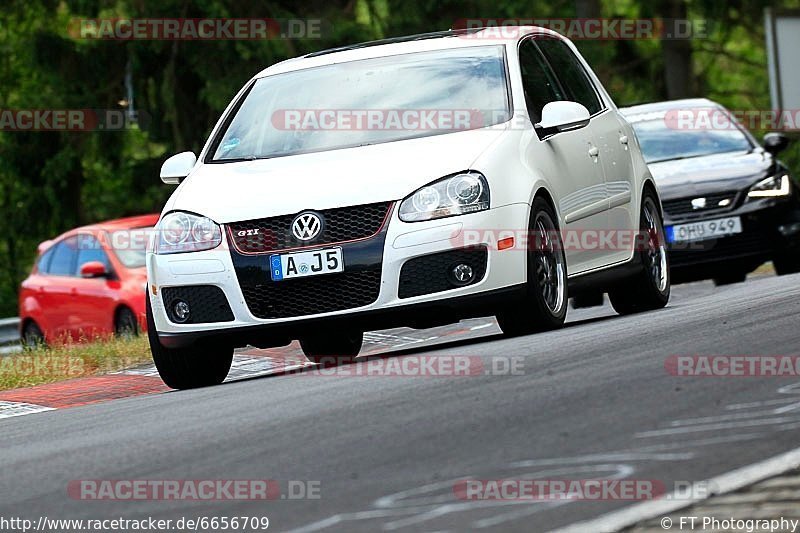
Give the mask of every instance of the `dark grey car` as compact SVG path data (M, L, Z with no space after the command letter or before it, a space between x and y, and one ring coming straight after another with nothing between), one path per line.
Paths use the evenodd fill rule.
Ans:
M673 283L712 279L719 285L744 281L748 273L771 259L779 275L800 272L800 192L788 169L776 156L788 145L788 138L779 133L766 134L763 147L723 106L706 99L691 99L647 104L621 109L635 129L645 158L657 184L662 200Z

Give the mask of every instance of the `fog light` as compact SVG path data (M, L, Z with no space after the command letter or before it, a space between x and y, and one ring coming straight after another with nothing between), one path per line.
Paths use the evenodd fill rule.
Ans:
M186 322L189 318L190 314L190 309L188 303L182 300L178 300L173 303L173 314L176 322L182 323Z
M453 267L450 273L451 281L457 286L463 286L467 285L473 281L475 275L474 270L470 265L462 263Z

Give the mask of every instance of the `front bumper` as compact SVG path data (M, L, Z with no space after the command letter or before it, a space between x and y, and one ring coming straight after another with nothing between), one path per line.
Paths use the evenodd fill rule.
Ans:
M348 327L365 331L399 326L424 327L492 313L502 302L518 295L526 280L525 252L517 249L497 251L495 239L499 229L522 229L526 227L530 207L526 204L512 204L477 213L425 222L405 223L398 218L396 204L388 223L379 235L365 242L324 245L319 247L342 246L346 272L363 272L375 267L379 275L374 302L355 307L316 313L308 307L297 307L303 302L294 302L294 309L306 309L302 315L279 318L264 318L280 314L281 306L263 305L255 308L252 294L244 292L278 284L286 292L293 280L271 282L268 269L269 254L243 255L229 246L227 232L223 232L223 244L215 250L171 255L148 254L147 263L153 318L161 341L167 346L182 346L209 335L228 338L234 345L252 344L258 346L280 345L319 329ZM488 253L484 277L472 285L429 294L401 297L400 276L403 265L411 259L474 245L484 245ZM231 316L224 321L177 324L167 316L164 289L187 286L212 286L221 289L230 307ZM332 285L339 273L312 278L323 284L328 277ZM284 292L279 303L296 296ZM310 292L302 296L306 299L314 295Z
M709 277L723 269L727 271L736 269L748 271L771 259L777 254L796 249L800 251L800 209L792 198L787 200L764 199L746 202L734 210L718 213L681 217L670 217L668 212L665 217L665 226L682 224L740 216L742 224L742 233L725 237L687 243L668 243L671 268L674 274L673 279L678 282Z

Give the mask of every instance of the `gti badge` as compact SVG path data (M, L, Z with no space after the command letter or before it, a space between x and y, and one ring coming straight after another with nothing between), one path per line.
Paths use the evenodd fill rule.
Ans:
M315 213L311 212L304 212L295 217L291 225L292 234L299 240L304 241L308 241L314 239L320 234L323 225L321 217Z
M241 230L237 232L237 236L241 237L258 235L260 232L260 228L253 228L255 229Z
M702 197L703 198L696 198L691 201L692 208L696 210L698 209L702 209L706 208L707 202L706 198Z

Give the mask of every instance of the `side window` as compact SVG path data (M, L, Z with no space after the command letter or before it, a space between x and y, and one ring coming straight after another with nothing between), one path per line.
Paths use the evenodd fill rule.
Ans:
M543 38L536 41L538 45L561 81L564 88L567 92L570 100L583 104L593 116L603 108L593 85L583 67L567 45L562 40L553 38Z
M530 119L533 124L540 122L542 110L547 103L566 99L553 73L546 63L543 57L531 39L521 42L519 49L519 56L522 79L526 102Z
M43 253L40 257L37 262L37 272L40 274L49 274L49 266L53 253L53 246Z
M77 237L70 237L56 245L53 251L53 255L47 272L51 275L70 276L74 275L77 256Z
M92 234L80 234L78 237L78 254L74 274L76 276L80 275L80 269L82 265L88 262L95 261L101 262L105 266L107 271L111 271L111 264L106 253L102 247L101 243Z

